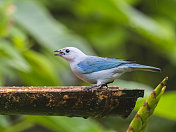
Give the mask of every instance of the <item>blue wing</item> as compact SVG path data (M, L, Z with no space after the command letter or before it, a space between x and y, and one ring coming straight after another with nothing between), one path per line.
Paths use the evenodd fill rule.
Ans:
M132 63L132 61L128 61L120 59L107 58L92 56L87 57L85 60L82 61L78 64L77 65L83 72L85 74L89 73L96 72L109 69L117 67L121 65L126 64Z

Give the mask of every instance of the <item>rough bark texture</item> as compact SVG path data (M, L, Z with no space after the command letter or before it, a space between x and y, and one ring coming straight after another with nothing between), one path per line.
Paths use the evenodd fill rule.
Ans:
M88 91L82 90L86 87L80 86L67 86L63 87L0 87L0 114L11 115L17 114L36 115L48 115L69 116L71 117L75 116L88 118L86 117L93 117L100 118L105 116L114 115L119 115L123 117L127 117L130 114L134 107L138 97L143 97L144 93L144 89L118 89L118 87L111 87L107 90L100 90Z

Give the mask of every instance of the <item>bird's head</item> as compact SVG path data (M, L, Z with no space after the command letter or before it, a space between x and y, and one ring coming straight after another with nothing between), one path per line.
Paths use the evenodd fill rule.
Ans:
M68 61L73 61L77 59L78 61L78 59L83 57L86 56L83 52L78 49L74 47L64 47L66 48L59 49L53 52L56 52L55 56L60 56L67 60Z

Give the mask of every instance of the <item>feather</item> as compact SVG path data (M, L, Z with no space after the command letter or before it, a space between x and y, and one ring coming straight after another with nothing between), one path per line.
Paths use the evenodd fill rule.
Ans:
M156 67L143 65L139 64L132 63L134 64L128 64L124 65L132 69L133 70L139 70L146 71L159 72L161 71L161 69Z
M93 56L89 56L85 58L85 59L76 65L82 70L84 74L93 73L91 72L96 72L100 71L114 68L120 66L124 64L129 64L135 62L133 61L127 61L122 59L106 58Z

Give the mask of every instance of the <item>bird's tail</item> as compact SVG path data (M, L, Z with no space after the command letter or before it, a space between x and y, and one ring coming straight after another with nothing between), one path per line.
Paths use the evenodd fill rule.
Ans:
M161 69L156 67L143 65L139 64L135 64L134 63L130 64L126 64L126 66L130 68L132 70L141 70L146 71L159 72L161 71Z

